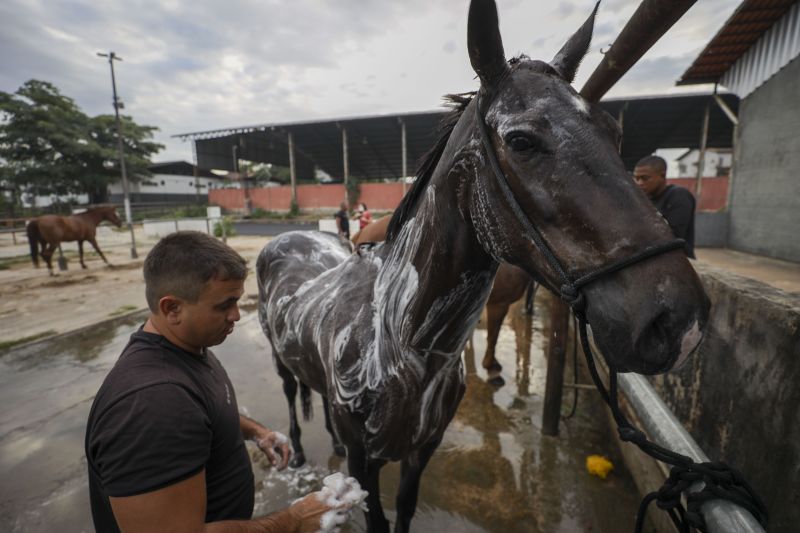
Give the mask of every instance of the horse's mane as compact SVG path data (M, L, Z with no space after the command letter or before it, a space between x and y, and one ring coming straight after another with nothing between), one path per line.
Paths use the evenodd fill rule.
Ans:
M432 147L421 159L416 175L416 180L394 213L389 223L386 234L386 241L391 241L399 231L406 221L410 218L429 183L434 170L442 155L455 126L468 105L473 99L475 92L457 94L450 94L445 96L445 105L451 108L451 111L442 118L437 129L438 139Z

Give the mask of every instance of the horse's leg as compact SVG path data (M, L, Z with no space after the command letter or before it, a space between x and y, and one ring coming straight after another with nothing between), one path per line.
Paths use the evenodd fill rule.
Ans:
M87 268L84 262L83 255L83 240L78 239L78 243L79 253L79 258L80 264L83 269Z
M44 258L51 276L55 275L53 271L52 264L52 257L58 245L54 245L51 243L47 243L47 246L42 250L41 254L43 258Z
M100 250L95 238L93 237L88 239L87 239L92 245L95 250L100 256L105 263L109 266L111 266L111 265L105 257L101 250Z
M509 302L501 302L494 304L490 304L486 306L487 314L487 348L481 365L488 371L493 371L498 372L503 369L495 357L495 349L501 327L509 307Z
M390 525L383 512L380 497L380 489L379 478L380 470L385 463L385 461L367 459L365 451L357 446L348 446L348 467L349 475L357 479L362 489L368 491L367 503L368 509L365 513L368 533L389 533Z
M395 533L405 533L409 531L410 523L416 509L421 476L427 464L440 442L436 441L428 444L401 462L401 479L396 501L397 515L395 529Z
M334 452L337 456L342 457L346 456L346 449L340 441L339 438L332 425L329 409L329 403L326 397L322 397L325 419L325 426L332 438Z
M290 464L293 469L302 466L306 461L303 448L300 440L301 432L297 418L295 400L298 386L296 379L289 369L284 365L276 355L275 360L278 372L283 381L283 389L288 403L290 424L290 439L294 452Z

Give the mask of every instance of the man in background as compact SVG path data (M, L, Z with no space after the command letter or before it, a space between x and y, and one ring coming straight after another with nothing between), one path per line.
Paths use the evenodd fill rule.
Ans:
M667 171L667 164L665 160L658 156L651 155L643 158L636 164L633 176L634 180L639 187L650 199L656 208L666 220L677 238L685 240L685 250L688 257L694 259L694 216L696 203L694 197L690 191L684 188L667 183L666 175Z
M339 211L335 213L334 217L335 217L338 232L339 236L346 240L350 240L348 205L346 202L341 202Z

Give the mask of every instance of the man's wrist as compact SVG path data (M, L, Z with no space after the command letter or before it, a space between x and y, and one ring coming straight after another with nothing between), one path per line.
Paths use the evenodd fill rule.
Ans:
M259 524L264 526L264 533L298 533L300 529L301 523L299 519L291 511L289 507L254 520Z

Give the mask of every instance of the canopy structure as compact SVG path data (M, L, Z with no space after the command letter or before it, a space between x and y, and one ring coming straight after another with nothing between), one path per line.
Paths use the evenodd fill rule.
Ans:
M414 174L418 161L434 143L439 122L448 110L419 113L360 117L334 120L265 124L180 134L175 137L195 141L198 167L236 171L238 159L289 167L290 163L290 140L293 144L297 179L303 181L313 180L315 167L327 173L337 181L341 181L346 174L361 181L395 179ZM686 95L611 99L601 101L600 106L623 123L622 159L630 170L638 160L660 148L700 148L705 107L711 105L707 147L725 148L732 146L733 126L707 93ZM734 112L738 109L738 98L730 93L720 96Z

